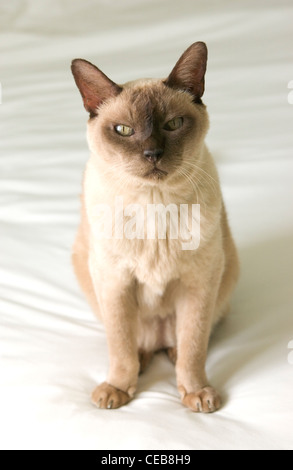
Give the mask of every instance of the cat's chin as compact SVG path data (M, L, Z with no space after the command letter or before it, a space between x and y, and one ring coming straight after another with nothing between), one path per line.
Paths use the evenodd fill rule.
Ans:
M168 172L165 171L157 168L155 168L150 171L146 173L143 177L146 181L147 180L154 182L160 181L166 179L168 175Z

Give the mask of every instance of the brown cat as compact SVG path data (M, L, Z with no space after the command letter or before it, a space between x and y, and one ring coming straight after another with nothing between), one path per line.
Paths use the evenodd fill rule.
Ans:
M220 396L207 380L205 366L209 339L213 326L228 312L230 297L238 277L238 257L228 224L216 168L204 142L209 124L206 108L201 100L204 90L207 55L206 44L199 42L190 46L177 63L167 80L145 79L117 85L92 64L78 58L72 62L72 71L90 118L88 122L88 139L91 155L85 171L82 201L82 219L74 247L73 262L78 279L93 309L105 324L110 360L108 380L93 391L92 400L100 408L117 408L127 403L134 397L139 373L147 366L154 352L165 349L176 366L178 388L183 404L197 412L213 412L220 408ZM169 231L174 221L170 212L166 218L167 232L165 237L158 236L159 222L155 223L155 236L148 237L147 225L150 205L171 208L200 204L200 245L194 249L182 249L182 237L171 237ZM137 218L134 236L127 236L121 225L121 213L128 224L133 211L137 214L140 209L140 223ZM111 224L110 236L99 236L110 220ZM189 212L187 226L193 217ZM184 219L178 209L179 220ZM108 213L100 210L109 207ZM123 212L125 205L129 211Z

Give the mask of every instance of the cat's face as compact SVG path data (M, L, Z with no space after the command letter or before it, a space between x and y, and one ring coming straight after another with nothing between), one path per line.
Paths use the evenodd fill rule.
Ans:
M186 162L195 159L202 145L208 126L208 119L205 107L200 100L204 89L204 75L206 67L206 47L201 43L197 43L188 49L178 62L167 80L140 80L129 83L121 87L112 82L93 65L79 59L73 62L73 73L84 100L85 107L91 114L88 126L88 137L90 148L96 159L102 159L120 178L130 176L149 184L159 184L186 172Z
M160 81L138 82L126 86L120 94L101 106L99 114L90 119L88 135L91 149L96 156L105 160L119 174L128 174L153 184L165 180L175 173L182 170L184 160L188 159L194 155L206 132L207 122L205 108L192 102L192 97L169 88Z

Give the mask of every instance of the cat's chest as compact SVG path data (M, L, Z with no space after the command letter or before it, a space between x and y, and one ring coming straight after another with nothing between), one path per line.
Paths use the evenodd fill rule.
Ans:
M184 264L182 253L178 246L178 241L167 239L165 240L154 240L145 242L143 249L140 248L136 254L131 260L130 266L137 282L137 298L140 309L142 315L149 317L155 315L163 317L170 314L171 310L170 306L173 293L169 286L176 284L181 276L181 270Z
M179 277L180 277L180 268L183 262L182 252L179 245L178 240L172 240L167 237L165 240L147 240L137 246L135 252L131 251L133 255L130 261L131 268L136 278L140 284L149 286L155 292L159 295L163 294L169 282Z
M105 259L110 266L115 265L115 271L129 271L136 278L139 284L148 286L152 291L162 295L170 282L180 277L185 265L190 263L194 246L198 241L200 217L198 211L193 209L191 204L178 204L176 195L171 196L166 192L153 188L137 194L132 194L121 196L114 195L109 201L100 194L92 191L87 199L87 213L92 235L92 243L98 264L104 265Z

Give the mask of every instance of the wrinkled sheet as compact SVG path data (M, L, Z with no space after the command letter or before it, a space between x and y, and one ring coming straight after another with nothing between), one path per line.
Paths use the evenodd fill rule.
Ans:
M292 293L293 267L293 131L293 100L288 87L293 78L293 3L289 0L207 0L127 0L121 1L95 0L0 0L0 80L2 89L0 148L0 448L12 449L293 449L293 358L289 348L293 349ZM91 405L89 397L94 386L105 379L108 363L106 340L103 328L94 317L80 292L71 267L70 252L79 218L79 197L83 170L88 154L85 136L86 114L69 70L71 59L81 56L95 63L118 83L141 77L166 77L185 48L198 39L206 41L210 49L205 99L211 118L211 128L207 140L218 166L230 221L241 256L242 277L232 302L232 314L218 329L211 342L207 365L209 379L222 393L225 406L215 415L197 415L182 406L177 392L174 369L164 354L158 354L145 374L140 378L136 399L125 408L114 411L99 411Z

